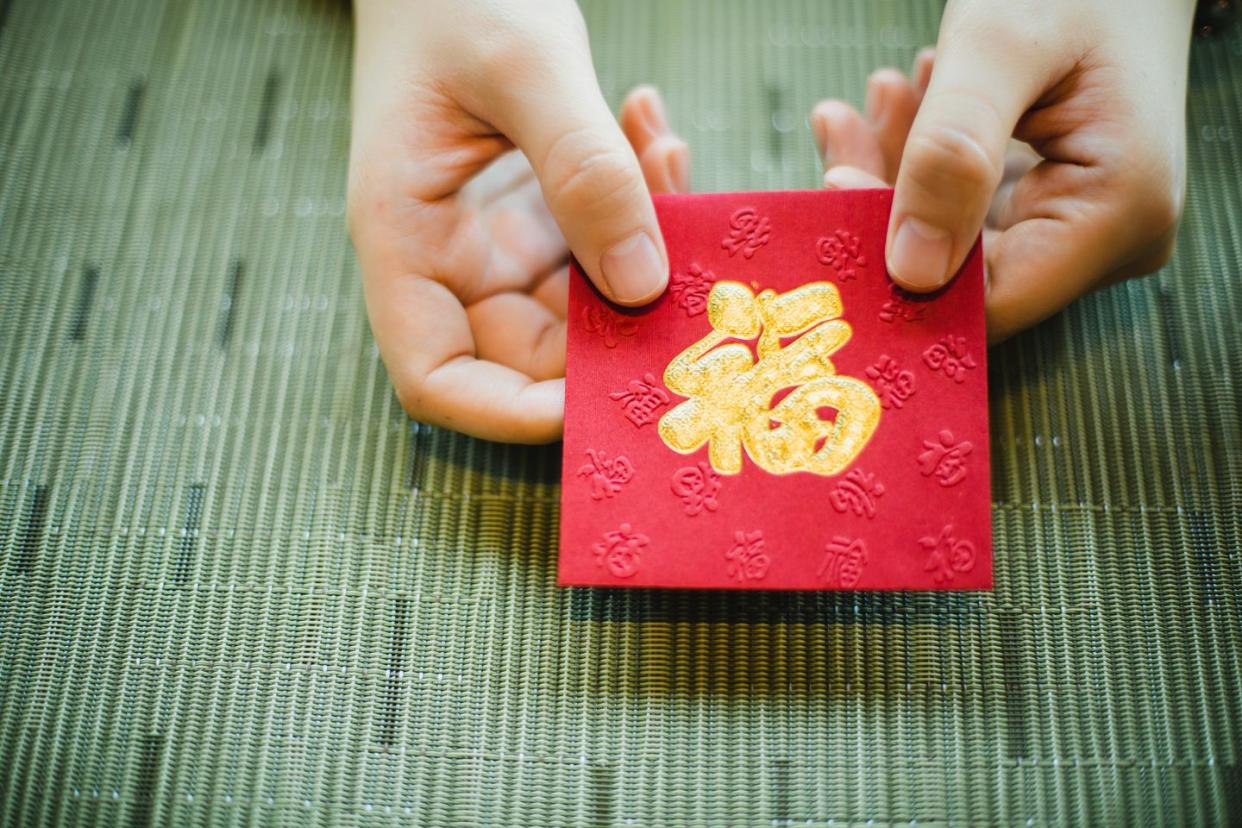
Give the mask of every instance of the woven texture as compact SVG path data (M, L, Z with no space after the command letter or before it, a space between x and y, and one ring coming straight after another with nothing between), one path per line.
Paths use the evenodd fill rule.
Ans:
M347 6L300 0L12 0L0 5L0 824L199 824L232 823L571 826L1242 824L1242 401L1237 370L1242 343L1242 30L1194 46L1190 99L1190 190L1178 254L1160 274L1094 296L992 352L996 591L990 594L716 594L555 588L558 447L510 448L410 424L396 403L370 337L343 218L351 31ZM585 5L605 94L615 104L631 84L652 81L663 87L673 122L695 147L695 187L710 190L815 186L819 176L805 113L821 95L860 99L866 74L879 64L905 65L935 31L939 3L631 1Z

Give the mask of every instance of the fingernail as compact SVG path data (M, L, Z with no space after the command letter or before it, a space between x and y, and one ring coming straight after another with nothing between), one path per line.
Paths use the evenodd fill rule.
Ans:
M828 169L824 175L823 181L825 189L854 189L883 187L883 182L856 168L842 165Z
M660 256L651 238L644 232L639 232L606 251L601 258L601 270L614 299L621 302L637 302L651 297L661 289L665 276Z
M947 279L952 249L952 238L948 231L933 226L915 217L908 217L903 220L896 233L887 265L894 278L911 288L929 290L940 287Z

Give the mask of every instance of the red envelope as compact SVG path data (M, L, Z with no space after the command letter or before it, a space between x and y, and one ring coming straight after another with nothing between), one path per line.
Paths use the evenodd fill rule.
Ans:
M559 581L563 585L736 589L989 589L992 584L985 319L981 247L977 243L957 277L936 295L918 296L896 289L883 266L891 190L712 194L655 197L671 268L669 291L645 309L627 310L608 304L575 266L570 279Z

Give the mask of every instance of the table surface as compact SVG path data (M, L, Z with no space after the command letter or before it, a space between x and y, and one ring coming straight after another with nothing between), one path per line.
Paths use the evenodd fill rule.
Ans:
M369 333L343 219L351 30L348 5L320 0L10 0L0 13L0 823L533 825L1006 825L1242 822L1242 405L1237 368L1242 345L1242 28L1193 45L1189 113L1189 191L1178 253L1161 273L1093 296L991 352L995 589L991 594L724 594L555 588L559 447L505 447L410 423L396 403ZM860 100L867 72L882 64L905 65L936 30L938 2L585 2L604 93L614 105L633 83L656 82L694 151L697 190L814 187L819 179L806 113L822 95Z

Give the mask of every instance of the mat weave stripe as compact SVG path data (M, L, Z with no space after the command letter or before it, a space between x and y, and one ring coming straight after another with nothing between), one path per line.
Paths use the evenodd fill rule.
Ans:
M1242 27L1193 47L1189 112L1190 188L1177 256L1159 275L1093 296L991 354L996 591L991 594L701 594L554 588L559 449L496 446L408 422L396 402L370 336L343 219L351 29L345 4L312 0L11 0L0 12L0 824L373 824L447 826L709 826L1242 824L1242 392ZM605 94L614 105L635 82L659 84L675 126L692 142L697 189L814 187L819 177L805 113L823 95L860 100L867 72L886 63L905 64L936 32L939 2L630 0L584 3Z

